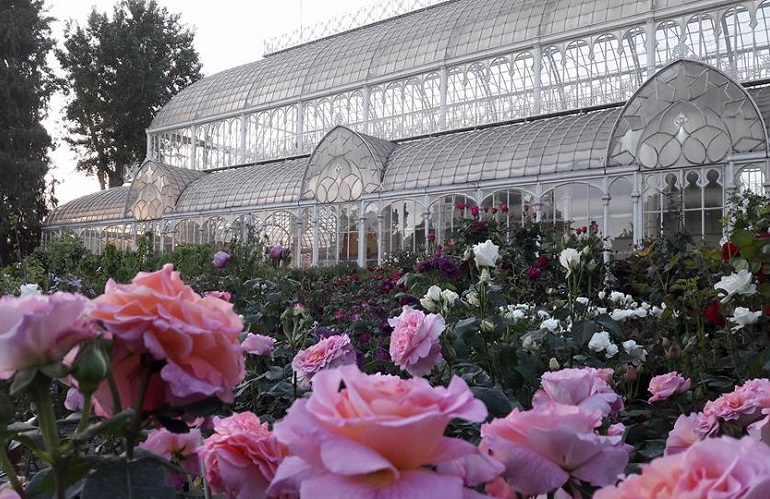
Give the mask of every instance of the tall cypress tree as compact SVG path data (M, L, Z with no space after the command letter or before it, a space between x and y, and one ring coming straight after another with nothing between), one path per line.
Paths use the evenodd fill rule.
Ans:
M0 265L5 265L29 253L39 242L42 220L47 213L45 177L49 167L48 154L53 140L41 123L45 115L48 101L55 87L55 79L46 62L46 57L53 46L48 18L43 15L43 0L0 0Z

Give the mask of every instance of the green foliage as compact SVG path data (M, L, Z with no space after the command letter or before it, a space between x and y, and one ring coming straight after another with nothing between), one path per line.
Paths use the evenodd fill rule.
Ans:
M0 114L0 267L20 259L31 252L38 243L43 219L47 213L46 201L51 192L46 185L45 177L48 171L48 153L53 141L41 123L45 115L48 101L57 83L45 59L53 46L48 19L43 12L43 0L0 1L0 99L2 110Z
M123 0L115 6L112 17L93 9L85 26L68 23L65 33L64 50L57 50L56 55L71 84L69 101L66 107L66 116L71 125L69 129L73 136L65 140L79 152L78 170L97 176L103 188L122 185L124 167L141 162L146 152L145 130L158 110L177 92L201 77L198 56L193 47L193 32L179 23L179 16L159 7L154 0Z

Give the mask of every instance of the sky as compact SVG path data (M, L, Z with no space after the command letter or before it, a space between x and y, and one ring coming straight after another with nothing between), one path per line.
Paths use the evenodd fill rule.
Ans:
M203 66L203 75L209 75L242 64L259 60L263 54L264 40L299 29L301 18L303 26L310 26L383 1L373 0L157 0L158 4L171 12L181 14L180 23L196 29L194 44ZM58 181L55 192L60 205L75 198L97 191L99 187L95 177L88 177L75 171L76 155L63 140L66 133L66 124L63 119L64 96L56 95L52 98L45 124L57 144L51 155L52 164L50 176ZM56 19L51 25L53 34L58 46L62 45L65 22L71 20L80 25L85 25L87 17L94 7L100 12L113 13L113 7L118 0L45 0L49 16ZM50 57L49 62L58 72L58 65L54 57Z

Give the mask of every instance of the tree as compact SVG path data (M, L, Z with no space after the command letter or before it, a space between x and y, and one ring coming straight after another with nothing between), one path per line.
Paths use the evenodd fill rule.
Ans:
M150 125L153 116L174 94L201 77L198 55L193 46L194 32L180 25L178 14L171 14L152 0L123 0L115 6L112 19L105 13L91 12L84 28L68 21L65 31L64 50L57 50L56 54L70 84L70 99L66 106L65 115L70 124L68 131L73 135L65 139L79 154L77 169L97 177L102 188L122 186L124 167L143 161L146 151L145 129Z
M41 123L45 116L48 101L55 88L56 80L46 62L46 57L53 47L48 18L43 16L43 0L0 0L0 266L6 265L32 251L39 241L42 220L47 214L46 198L49 193L45 179L49 166L48 154L53 140Z

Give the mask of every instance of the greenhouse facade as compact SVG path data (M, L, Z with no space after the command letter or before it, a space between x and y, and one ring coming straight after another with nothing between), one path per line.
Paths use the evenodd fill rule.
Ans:
M96 253L109 244L131 249L139 236L151 232L158 250L200 242L226 243L251 231L291 248L297 267L351 261L363 266L377 264L395 250L413 250L433 237L440 241L452 230L458 215L494 218L506 226L536 220L553 230L596 224L612 242L611 250L624 251L641 239L679 231L716 241L722 237L721 219L730 195L742 188L764 193L770 189L767 121L770 107L770 1L667 0L451 0L390 19L270 54L259 61L209 76L182 91L160 110L147 131L147 158L126 185L78 198L56 209L45 223L44 240L74 232Z

